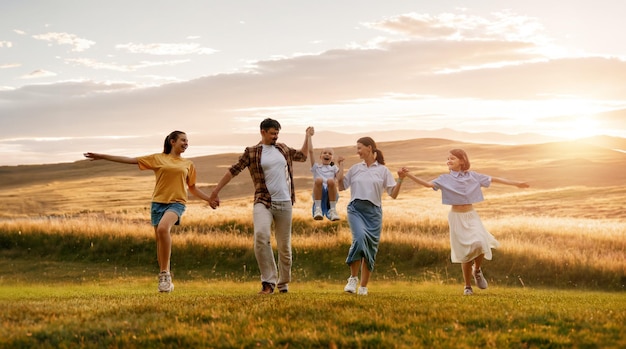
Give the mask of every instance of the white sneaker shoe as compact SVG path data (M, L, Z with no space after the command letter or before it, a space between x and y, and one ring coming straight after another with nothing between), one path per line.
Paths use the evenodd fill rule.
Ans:
M358 281L358 276L352 276L348 278L348 281L345 287L344 286L344 291L350 293L355 293Z
M173 291L174 287L174 285L171 280L171 274L168 272L162 271L159 275L159 281L158 288L159 292L166 292L168 293Z
M473 268L472 266L473 272L474 280L477 286L481 289L485 289L489 286L483 274L481 269L476 270L473 265Z
M464 295L467 296L473 295L473 291L471 287L470 286L466 286L464 290Z
M322 211L320 207L316 207L314 211L314 219L317 220L321 220L323 219L323 215Z
M336 221L340 220L340 218L335 209L330 209L328 212L328 219L332 221Z
M356 294L361 295L366 295L368 294L368 290L367 287L362 287L362 286L358 288L358 293Z

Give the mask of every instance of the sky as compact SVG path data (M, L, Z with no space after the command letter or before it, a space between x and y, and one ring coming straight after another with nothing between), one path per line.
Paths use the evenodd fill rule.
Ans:
M623 23L626 3L621 0L572 1L532 0L419 1L377 0L266 0L262 1L66 0L0 0L0 166L80 161L86 151L132 156L161 152L164 137L174 129L186 132L191 142L186 157L243 151L242 139L258 141L260 121L269 116L281 122L281 135L300 134L311 124L318 134L329 131L351 134L368 133L376 140L376 132L395 130L428 130L451 129L466 132L530 133L567 139L601 135L626 137L626 41Z

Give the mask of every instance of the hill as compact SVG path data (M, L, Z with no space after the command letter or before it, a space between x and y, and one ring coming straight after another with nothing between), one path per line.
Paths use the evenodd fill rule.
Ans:
M468 152L473 170L496 176L529 181L533 188L548 188L574 186L599 187L622 186L626 183L626 153L614 149L625 149L624 140L620 138L603 137L582 141L557 142L522 145L505 145L468 143L436 138L423 138L399 141L381 142L377 145L385 157L387 166L394 172L404 165L420 178L431 179L447 170L445 164L449 148L463 148ZM88 207L94 200L121 208L134 206L136 202L149 201L154 182L152 171L139 171L136 166L100 161L81 160L73 163L38 165L0 166L0 199L5 209L15 213L30 214L40 213L52 207L62 210L65 203L71 201L79 205L83 203ZM208 192L238 158L238 152L192 158L198 169L199 186ZM251 198L253 190L249 175L247 171L233 179L220 195L222 199ZM306 163L295 164L295 183L297 190L310 190L312 184L309 159ZM335 147L335 154L346 157L346 168L359 161L354 145ZM289 145L299 148L301 143Z

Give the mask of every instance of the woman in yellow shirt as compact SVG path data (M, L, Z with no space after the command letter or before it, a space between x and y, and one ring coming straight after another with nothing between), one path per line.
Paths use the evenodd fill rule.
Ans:
M115 162L131 164L137 164L141 170L153 169L156 179L155 187L152 195L151 212L151 221L155 231L157 250L157 257L160 269L158 288L159 292L171 292L174 288L171 278L170 269L171 248L172 244L170 231L173 226L180 224L180 219L186 209L187 195L187 189L194 195L208 202L210 197L196 187L196 171L194 163L190 160L182 158L181 154L188 148L188 140L186 134L181 131L173 131L165 138L163 152L135 158L87 152L83 155L92 160L98 160L102 159Z

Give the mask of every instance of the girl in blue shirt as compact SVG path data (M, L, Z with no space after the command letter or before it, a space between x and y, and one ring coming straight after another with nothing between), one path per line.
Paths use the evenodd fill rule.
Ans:
M446 163L450 172L442 175L431 181L425 181L410 174L406 168L403 170L408 178L423 186L437 190L441 189L442 195L442 204L451 205L451 210L448 215L451 247L451 262L456 263L461 263L465 284L464 295L472 295L471 279L472 275L477 286L482 289L486 289L488 285L483 275L481 266L484 259L491 260L492 254L491 249L499 247L499 242L484 227L472 204L483 201L482 187L489 187L492 182L516 186L520 188L529 188L529 183L489 176L469 170L470 162L465 151L461 149L451 149Z

